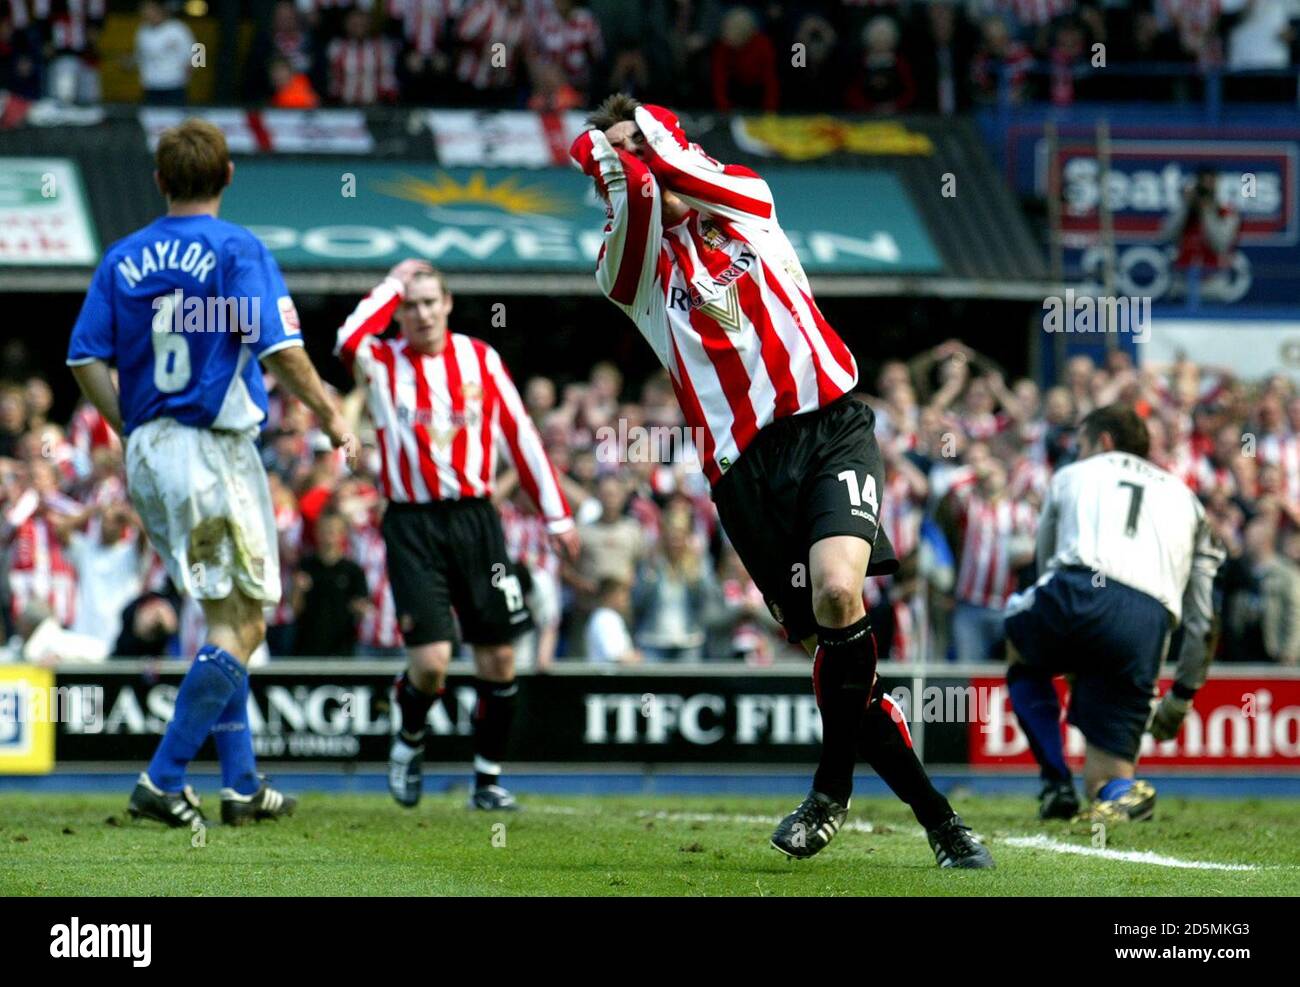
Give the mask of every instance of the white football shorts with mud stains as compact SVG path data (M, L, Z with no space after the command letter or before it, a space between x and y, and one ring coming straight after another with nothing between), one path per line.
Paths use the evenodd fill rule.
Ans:
M163 560L173 583L198 600L226 599L236 585L249 598L275 604L281 595L277 532L266 474L253 440L247 434L190 427L162 417L134 429L127 440L126 465L129 494L153 546Z

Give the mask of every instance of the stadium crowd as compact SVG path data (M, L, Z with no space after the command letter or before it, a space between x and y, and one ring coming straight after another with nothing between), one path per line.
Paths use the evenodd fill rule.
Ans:
M1111 351L1101 366L1085 355L1070 358L1062 381L1044 392L1029 378L1008 382L994 363L959 341L949 341L910 360L885 362L860 398L873 406L887 470L881 517L904 565L898 574L863 587L883 651L892 659L994 660L1002 655L1001 609L1012 592L1031 583L1037 508L1054 469L1072 459L1078 420L1094 407L1117 401L1133 403L1148 422L1153 460L1181 477L1199 496L1230 557L1220 576L1221 660L1293 663L1300 659L1300 393L1285 375L1252 384L1189 362L1137 369L1123 351ZM560 386L546 377L527 379L523 395L578 518L582 549L577 563L562 563L549 546L542 523L506 468L496 493L510 548L539 624L522 648L524 666L574 658L626 663L678 660L741 660L760 665L794 653L725 539L667 379L657 373L631 394L617 367L601 363L583 380ZM45 378L26 374L23 344L12 340L0 356L0 587L9 656L39 660L192 654L202 636L201 613L176 594L133 517L124 484L120 443L92 407L81 405L66 426L50 420L53 394ZM302 405L273 395L272 416L262 442L280 533L283 599L270 621L271 656L394 656L402 636L385 578L377 452L370 437L353 472L318 431Z
M279 106L410 104L568 109L585 106L593 93L621 90L686 109L954 113L1004 94L1013 101L1034 97L1064 104L1083 98L1195 99L1196 75L1207 70L1288 72L1296 62L1300 10L1292 0L816 0L738 3L721 0L586 0L282 0L242 7L258 14L251 45L238 70L242 99ZM0 88L30 101L46 95L82 103L99 99L99 39L110 4L105 0L5 0L0 5ZM146 103L183 104L194 36L170 3L143 0L129 64L139 72ZM1294 100L1295 73L1288 77L1240 79L1233 95ZM1149 77L1137 88L1126 71L1152 64L1186 67L1186 75Z

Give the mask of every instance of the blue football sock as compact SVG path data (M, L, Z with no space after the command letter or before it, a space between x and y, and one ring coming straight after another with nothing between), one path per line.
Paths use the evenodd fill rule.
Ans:
M212 645L205 645L198 653L177 694L173 717L146 772L153 783L164 792L179 792L183 787L186 767L195 757L233 695L244 687L247 671L234 657Z
M1122 778L1113 779L1104 785L1098 792L1098 799L1102 801L1110 801L1120 797L1131 789L1134 783L1132 779Z
M249 686L248 677L245 673L240 687L235 691L213 727L212 733L221 766L223 787L232 789L240 795L252 795L260 788L247 713Z
M1060 705L1050 677L1028 671L1021 665L1012 665L1008 670L1008 686L1013 709L1038 763L1044 780L1067 782L1073 779L1065 759L1060 724Z

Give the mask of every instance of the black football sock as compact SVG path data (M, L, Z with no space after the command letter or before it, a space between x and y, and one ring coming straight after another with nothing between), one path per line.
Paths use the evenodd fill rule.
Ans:
M900 708L888 696L878 696L871 701L863 718L859 749L862 756L900 799L909 806L920 824L927 829L932 829L948 820L954 813L947 799L935 789L914 751L909 730Z
M865 616L845 628L819 628L819 644L814 663L814 688L822 719L822 750L819 765L813 780L813 789L846 806L851 794L860 728L872 687L877 658L869 617Z
M409 678L409 672L404 672L398 678L395 684L396 699L401 715L402 728L400 734L402 740L411 745L417 745L423 741L427 728L427 717L432 706L443 694L445 690L440 688L436 693L427 693L416 688ZM414 730L411 725L417 725Z
M499 683L476 678L475 684L478 695L478 702L474 719L475 785L479 787L497 784L516 710L518 691L517 682Z

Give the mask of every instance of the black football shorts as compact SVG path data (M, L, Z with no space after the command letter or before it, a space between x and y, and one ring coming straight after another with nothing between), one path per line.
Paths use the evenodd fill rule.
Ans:
M476 645L506 644L534 626L525 602L525 590L507 554L499 513L488 499L478 498L422 504L390 503L381 525L387 551L387 567L399 624L408 647L457 639L453 607L465 641Z
M722 526L773 614L796 642L817 633L808 568L810 547L817 541L839 534L859 537L873 545L867 576L883 576L897 571L899 563L887 536L879 527L879 501L884 489L884 467L874 433L874 413L868 405L846 396L818 410L776 420L763 428L712 490Z

